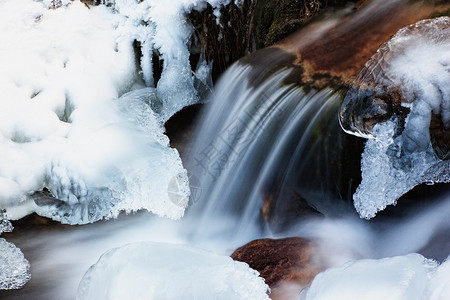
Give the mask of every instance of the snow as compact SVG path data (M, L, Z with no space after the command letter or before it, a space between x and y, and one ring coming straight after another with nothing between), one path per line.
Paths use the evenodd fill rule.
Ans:
M400 30L389 42L386 46L392 52L402 54L398 55L390 53L393 57L389 63L385 75L389 80L401 85L401 91L403 96L408 103L413 103L403 136L404 149L411 152L418 150L422 150L426 148L430 139L428 129L432 112L441 115L445 128L450 127L450 51L450 17L442 17L436 19L424 20Z
M258 273L242 262L233 261L230 257L217 255L206 251L182 245L143 242L128 245L108 251L87 271L79 285L77 299L217 299L268 299L268 287Z
M419 254L409 254L404 256L400 256L375 260L366 259L350 262L341 266L330 269L317 275L313 281L309 289L302 291L299 299L307 300L333 299L338 300L342 299L349 300L377 300L381 299L392 300L417 300L428 299L423 297L430 283L435 284L430 279L436 269L441 270L436 262L425 258Z
M433 275L427 289L424 299L433 300L445 300L450 298L450 255L446 260L446 261L441 264L437 270Z
M189 54L190 39L194 29L187 19L187 14L194 10L202 11L208 2L216 11L223 5L229 4L230 0L170 0L166 1L154 0L139 1L131 0L115 0L112 5L117 12L126 17L126 22L130 26L124 26L124 35L131 37L142 43L143 56L141 62L143 77L147 85L153 88L156 84L157 93L163 104L162 118L166 120L175 113L185 106L193 104L199 101L201 97L195 87L195 75L192 71L189 59ZM160 54L160 58L163 62L163 69L161 77L157 83L153 81L152 56L153 51ZM205 81L201 77L199 81Z
M47 4L30 0L7 0L0 3L0 31L2 42L0 46L0 85L2 92L0 100L0 207L6 209L9 219L18 219L34 211L64 223L82 224L117 215L121 210L130 211L146 209L160 215L177 219L183 215L189 195L186 171L183 167L177 150L169 148L169 140L164 134L162 106L155 89L140 89L132 44L133 38L125 35L130 28L125 17L104 6L88 8L78 0L56 9L48 9ZM172 178L181 178L179 198L174 204L167 191ZM131 89L136 89L130 94L120 96Z

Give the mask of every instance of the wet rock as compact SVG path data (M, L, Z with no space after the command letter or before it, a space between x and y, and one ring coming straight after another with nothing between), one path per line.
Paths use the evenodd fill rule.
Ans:
M376 51L382 43L388 41L393 34L403 27L436 14L444 12L450 8L450 4L443 2L439 3L430 1L361 1L352 9L343 9L328 16L326 10L315 19L314 18L298 32L294 33L271 47L259 51L276 53L274 59L266 59L266 65L260 63L258 51L240 61L244 64L259 65L259 69L255 85L260 84L262 80L279 70L285 68L292 68L291 74L286 78L285 83L300 86L307 91L311 89L320 90L329 87L335 90L346 92L364 65Z
M314 277L323 269L315 255L316 247L312 241L304 238L292 237L293 238L273 239L263 239L255 240L235 250L231 256L235 260L248 263L251 268L257 270L271 289L270 299L287 299L289 295L295 298L303 288L309 285Z

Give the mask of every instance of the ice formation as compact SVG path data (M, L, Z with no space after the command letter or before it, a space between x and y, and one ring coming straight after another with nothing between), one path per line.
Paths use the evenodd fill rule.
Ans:
M219 10L221 6L230 3L230 0L147 0L143 1L129 0L108 0L107 2L121 15L126 16L127 30L126 34L141 43L143 55L141 59L142 74L147 86L156 87L157 95L163 103L162 118L165 120L185 106L196 103L199 99L198 91L195 87L196 81L205 82L212 71L209 65L204 62L200 63L196 72L192 72L189 60L189 51L190 39L194 29L187 19L187 14L194 10L202 11L209 3L215 10ZM163 63L163 70L159 82L154 82L152 64L154 50L158 52Z
M2 70L0 77L0 157L0 208L5 208L10 219L17 219L34 211L65 223L76 224L92 222L102 218L116 215L122 210L146 209L163 216L178 218L182 216L189 197L188 180L177 151L168 147L168 139L164 134L163 123L169 113L163 113L165 103L157 96L162 92L151 88L140 89L132 43L135 36L128 33L143 33L145 29L132 22L138 21L103 6L88 8L78 0L56 9L48 9L49 1L43 2L28 0L5 0L0 3L0 34L3 41L0 45L0 63ZM168 195L167 189L172 178L178 178L180 199L174 202ZM180 46L167 42L166 49L174 46L172 55L176 57ZM173 86L171 90L182 91L182 86ZM130 90L135 91L119 97Z
M430 283L427 288L424 299L431 300L444 300L450 298L450 255L446 260L446 261L442 263L433 275L431 279Z
M19 248L0 237L0 290L15 289L20 288L30 280L31 276L29 272L30 265ZM5 218L4 213L0 210L0 235L4 232L11 232L13 228L12 224Z
M373 260L366 259L347 263L339 267L333 268L317 275L313 281L309 289L304 289L300 295L299 299L304 300L323 300L327 299L344 300L377 300L381 299L392 300L419 300L430 299L426 296L429 288L434 288L435 283L441 287L446 281L433 276L437 269L439 272L446 272L443 269L444 265L438 268L438 264L435 261L427 259L419 254L407 254L409 255ZM433 291L440 293L437 289ZM445 298L434 298L437 299L447 299Z
M378 212L386 208L387 205L396 204L397 199L410 190L425 181L430 182L426 177L426 173L429 169L442 164L432 150L431 145L424 151L415 152L411 154L401 154L401 136L393 138L396 128L395 122L391 121L374 125L373 133L376 139L369 139L366 143L361 162L362 179L361 183L353 197L355 207L360 216L367 219L373 218Z
M448 154L447 144L450 138L450 18L442 17L437 19L424 20L402 29L372 57L361 72L347 95L341 108L340 119L343 129L353 134L374 139L368 141L362 158L362 182L354 196L355 207L362 217L370 218L388 205L395 204L397 199L416 185L423 183L449 182L450 173L448 161L442 161ZM442 122L438 135L430 138L432 116Z
M247 264L235 261L227 256L222 256L201 250L182 245L168 244L161 244L149 242L131 244L111 250L102 255L98 262L87 271L79 285L77 299L197 299L268 299L268 287L257 271L250 269Z

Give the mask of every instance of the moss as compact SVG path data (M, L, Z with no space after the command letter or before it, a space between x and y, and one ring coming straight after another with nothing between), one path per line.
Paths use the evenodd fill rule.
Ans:
M354 2L356 1L338 0L258 0L256 3L254 20L255 32L255 42L258 49L272 45L299 29L306 21L315 15L323 8L327 6L342 6L349 2Z

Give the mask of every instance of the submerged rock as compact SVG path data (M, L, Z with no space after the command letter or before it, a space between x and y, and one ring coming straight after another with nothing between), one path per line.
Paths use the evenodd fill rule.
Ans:
M292 237L293 238L273 239L263 239L255 240L235 250L231 256L235 260L248 263L251 268L257 270L271 289L271 298L275 299L282 296L286 296L286 293L292 293L297 296L301 289L309 285L315 276L323 269L320 265L315 255L315 246L312 241L304 238Z

